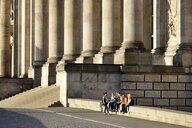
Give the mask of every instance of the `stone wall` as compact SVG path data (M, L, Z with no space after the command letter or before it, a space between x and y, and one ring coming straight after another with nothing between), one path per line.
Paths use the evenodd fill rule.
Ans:
M192 76L190 75L177 75L169 74L171 75L163 74L123 74L122 77L121 88L123 92L132 94L136 101L136 104L139 105L155 106L160 107L174 109L179 110L192 111Z
M155 66L149 66L151 67L143 66L133 66L107 65L81 64L67 64L60 72L64 72L65 76L60 74L60 81L57 83L61 85L61 90L60 94L62 98L63 94L64 94L62 90L67 88L66 94L71 98L100 99L101 99L103 91L107 90L110 96L112 92L120 91L125 94L129 93L133 96L135 100L135 104L139 105L160 107L178 110L188 111L192 111L192 77L188 71L184 68L175 67ZM158 74L153 72L157 72L158 70ZM62 77L63 81L61 81Z
M106 91L110 94L115 91L120 90L120 66L118 65L103 65L83 64L67 64L62 67L58 68L57 69L57 80L57 85L60 86L60 98L61 102L65 105L66 96L72 98L82 98L97 99L101 100L102 98L103 92Z
M9 97L24 91L31 89L33 86L33 80L31 79L26 78L20 79L16 78L18 79L10 78L0 78L0 100L4 99L5 98Z

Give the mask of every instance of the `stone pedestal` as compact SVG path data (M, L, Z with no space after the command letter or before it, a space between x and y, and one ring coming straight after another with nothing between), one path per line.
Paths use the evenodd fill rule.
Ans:
M157 49L153 49L152 52L152 65L165 65L165 61L164 58L165 54L164 56L165 50L165 48L155 48Z
M99 53L95 55L94 59L94 63L97 64L114 64L114 56L115 50L117 50L120 46L122 41L121 28L121 1L119 0L103 0L102 3L102 46Z
M143 49L144 50L137 49L139 50L135 49L124 49L122 48L118 50L117 49L114 60L115 64L131 65L138 65L136 64L143 65L151 65L152 54L150 52Z
M97 64L113 64L114 62L114 54L112 53L103 53L99 52L101 53L96 54L93 60L94 63Z
M56 82L56 67L57 63L47 63L43 65L42 70L41 85L41 87L46 87L52 84L55 84Z
M176 54L173 58L173 65L178 66L192 66L192 43L187 43L189 44L184 43L186 44L181 44L179 48L176 53Z

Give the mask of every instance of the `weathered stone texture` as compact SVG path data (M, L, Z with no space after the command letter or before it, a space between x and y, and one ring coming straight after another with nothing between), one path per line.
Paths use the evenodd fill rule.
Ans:
M185 90L185 83L170 83L170 90Z
M186 105L188 106L192 106L192 99L186 99Z
M150 98L155 97L160 97L160 91L145 91L145 97L152 97Z
M187 83L186 86L186 90L192 90L192 84L191 83Z
M192 76L188 75L178 75L178 82L192 82Z
M165 98L177 98L177 91L162 91L162 97Z
M169 83L154 83L154 90L169 90Z
M135 75L123 74L122 77L122 81L132 81L136 82L137 81L144 81L144 75Z
M162 82L177 82L177 75L162 75Z
M121 86L121 89L128 89L128 90L132 89L136 89L136 83L132 82L123 82Z
M138 98L137 101L137 105L153 105L153 99L151 98Z
M149 75L145 75L145 81L150 82L160 82L161 80L161 75L151 74Z
M164 105L168 106L169 104L169 99L154 99L154 105Z
M181 106L185 106L185 99L170 99L170 105Z
M150 90L153 88L152 85L152 83L137 83L137 89Z
M178 91L178 98L192 98L192 92L190 91Z

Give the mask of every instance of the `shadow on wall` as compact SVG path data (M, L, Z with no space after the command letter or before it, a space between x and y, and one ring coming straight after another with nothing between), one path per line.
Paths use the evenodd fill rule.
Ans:
M39 120L33 117L32 117L22 114L17 113L10 110L10 111L4 109L0 109L0 116L1 114L0 123L0 128L46 128Z

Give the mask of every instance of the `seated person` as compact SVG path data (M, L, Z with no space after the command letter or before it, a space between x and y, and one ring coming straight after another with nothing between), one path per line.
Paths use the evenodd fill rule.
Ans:
M125 106L125 111L123 112L129 112L129 106L133 106L134 104L134 100L132 96L130 95L132 94L128 94L127 97L128 97L128 101L126 105Z

